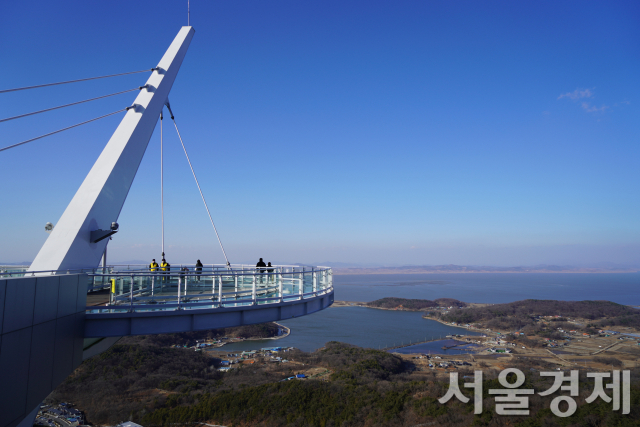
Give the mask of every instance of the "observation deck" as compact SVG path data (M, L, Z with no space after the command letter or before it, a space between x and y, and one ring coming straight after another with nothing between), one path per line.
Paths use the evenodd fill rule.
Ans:
M6 270L0 273L0 279L14 277L37 277L74 274L80 274L79 287L86 283L87 299L84 327L84 338L118 337L122 336L181 332L212 329L282 320L309 314L326 308L332 304L334 298L331 267L321 267L283 265L257 268L244 265L205 265L199 272L194 265L171 266L171 271L151 271L147 265L113 265L102 268L56 271L24 271ZM180 271L185 266L189 271Z

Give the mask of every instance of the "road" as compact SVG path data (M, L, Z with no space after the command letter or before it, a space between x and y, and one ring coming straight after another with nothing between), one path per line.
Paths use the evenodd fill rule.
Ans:
M77 423L71 423L65 419L60 418L48 413L43 413L40 417L45 418L53 421L57 426L62 427L70 427L77 426Z

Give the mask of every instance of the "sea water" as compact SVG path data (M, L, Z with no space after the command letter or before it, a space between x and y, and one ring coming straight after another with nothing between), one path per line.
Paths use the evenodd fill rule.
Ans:
M386 297L416 298L423 299L452 298L467 302L484 303L504 303L527 299L544 299L573 301L580 300L606 300L629 305L640 305L640 273L477 273L437 274L390 274L368 275L333 275L336 300L357 301L371 301Z
M261 348L278 346L285 347L295 347L305 351L312 351L324 346L327 341L338 341L375 349L405 345L418 342L443 338L447 335L467 333L466 329L448 326L432 320L423 319L421 312L396 311L375 309L360 307L331 307L319 312L297 318L279 322L291 329L290 336L275 340L253 340L225 345L222 350L230 352L248 350L256 350Z

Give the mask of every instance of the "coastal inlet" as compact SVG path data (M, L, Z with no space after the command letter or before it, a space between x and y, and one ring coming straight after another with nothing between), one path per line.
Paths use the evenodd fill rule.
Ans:
M471 335L480 335L476 332L468 331L464 328L448 326L435 321L422 318L422 312L383 310L361 307L331 307L312 315L278 322L291 329L290 336L276 340L254 340L234 343L223 346L221 350L232 352L277 346L284 347L295 347L305 351L313 351L324 346L326 342L337 341L377 349L413 344L432 340L443 339L448 335L460 334Z

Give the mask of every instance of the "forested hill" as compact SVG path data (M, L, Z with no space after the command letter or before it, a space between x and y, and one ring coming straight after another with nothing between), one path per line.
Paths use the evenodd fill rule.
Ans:
M466 303L450 298L442 298L434 300L418 299L410 299L391 297L387 297L366 303L366 306L374 308L394 309L413 310L417 310L415 311L436 307L467 307Z
M246 365L239 364L227 374L217 371L221 360L188 349L159 347L148 342L146 345L118 343L106 352L87 360L47 398L47 402L71 402L84 411L89 421L97 425L114 425L127 419L146 426L183 425L211 421L215 424L234 425L287 425L291 421L293 425L363 425L368 418L383 421L399 414L404 403L397 401L399 396L394 387L372 387L379 382L387 383L401 377L407 368L400 358L384 351L360 348L346 344L331 342L314 353L291 351L282 354L289 359L289 363L276 363L255 359L257 363ZM297 381L279 382L301 371L305 372L312 367L321 367L320 371L330 372L329 381ZM409 384L401 394L402 401L407 399Z
M494 403L486 397L482 415L473 415L473 403L464 404L454 398L443 406L437 399L444 396L449 387L449 379L441 376L434 370L420 371L409 361L387 352L330 342L324 348L312 353L293 351L286 353L289 363L276 363L257 360L255 364L241 365L227 373L216 371L219 361L204 354L181 348L161 348L150 345L116 345L108 351L86 361L48 397L47 402L72 402L84 411L88 420L96 425L112 425L128 420L150 427L175 426L193 426L208 424L242 427L257 426L291 427L300 426L329 427L409 426L430 425L443 427L478 426L496 427L509 425L525 427L572 425L626 426L640 424L638 370L632 371L631 396L632 413L623 416L611 410L611 404L599 399L590 405L585 402L591 391L582 386L576 399L579 410L563 424L548 409L551 398L534 395L529 402L530 416L497 416ZM527 389L548 390L554 380L535 374L546 367L536 360L514 359L508 365L527 373ZM498 388L497 371L489 370L484 373L482 389ZM281 381L299 372L306 372L310 379ZM461 366L457 373L462 377L474 375L473 370ZM309 369L326 373L321 379L313 379ZM588 382L582 372L580 384ZM461 391L473 400L467 388Z
M161 347L168 347L172 345L176 345L180 346L193 343L197 340L204 340L219 339L224 337L237 338L254 338L269 338L278 336L279 330L279 326L272 322L260 324L240 326L201 331L170 334L135 336L124 337L117 343L122 344L150 345Z
M521 327L535 323L537 317L551 316L557 320L567 320L567 318L586 320L595 327L602 327L618 325L640 327L640 310L627 306L608 301L574 301L534 300L530 299L509 303L492 305L480 307L472 307L459 310L451 310L446 313L439 313L440 318L445 321L465 324L478 323L497 328Z

